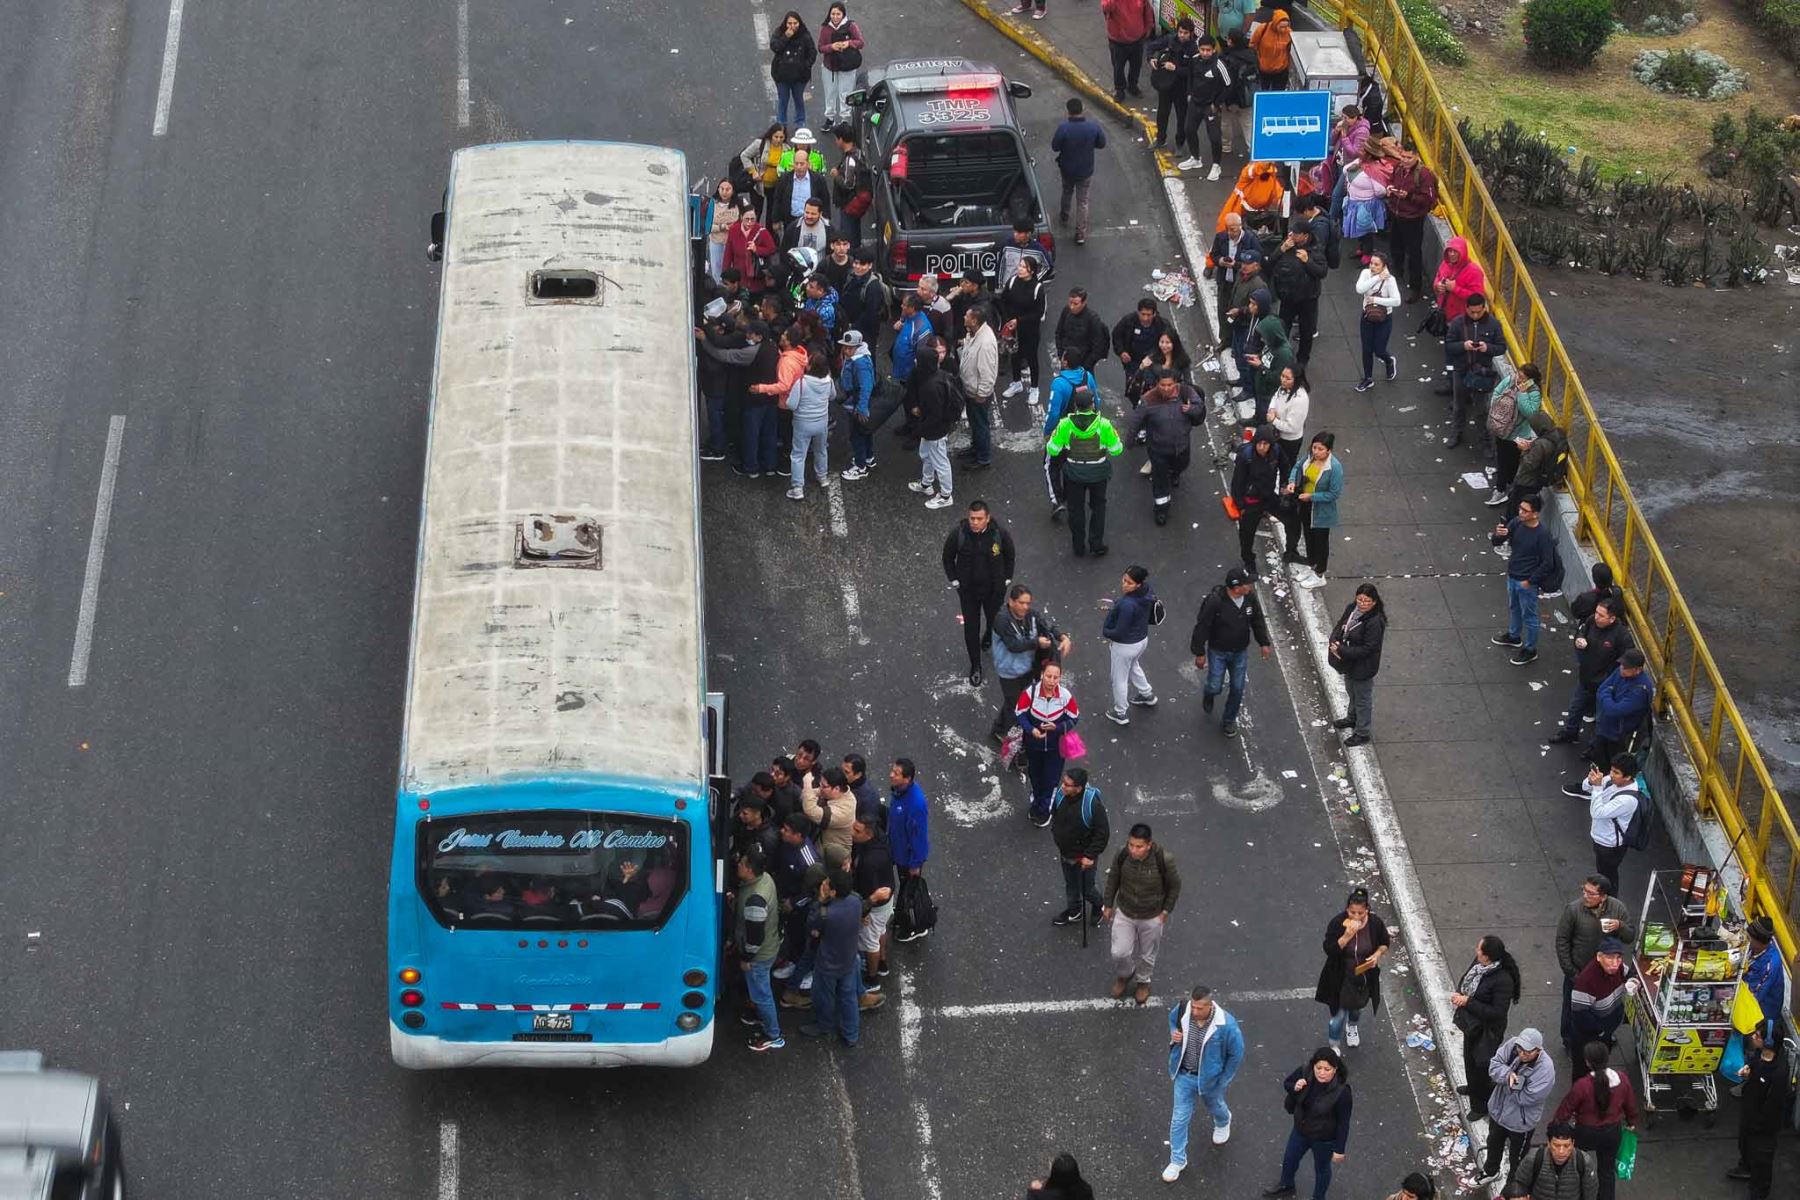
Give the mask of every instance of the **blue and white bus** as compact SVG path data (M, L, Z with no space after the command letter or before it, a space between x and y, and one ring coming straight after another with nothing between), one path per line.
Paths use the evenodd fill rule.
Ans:
M402 1067L692 1065L709 1057L722 939L723 702L705 691L685 159L673 150L616 144L547 142L474 146L454 154L443 222L443 273L389 896L388 994L392 1056Z

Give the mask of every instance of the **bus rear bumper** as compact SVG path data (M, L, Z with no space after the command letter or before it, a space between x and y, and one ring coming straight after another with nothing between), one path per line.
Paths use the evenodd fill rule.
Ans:
M715 1022L692 1034L678 1034L658 1042L624 1043L586 1043L482 1041L460 1041L409 1033L390 1021L390 1051L396 1064L407 1069L423 1070L468 1067L597 1068L636 1066L684 1067L703 1063L711 1054Z

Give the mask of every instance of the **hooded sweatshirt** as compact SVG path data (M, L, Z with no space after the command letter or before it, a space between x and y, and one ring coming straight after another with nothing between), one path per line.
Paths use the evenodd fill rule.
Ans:
M1282 370L1295 366L1297 360L1288 335L1279 318L1271 315L1260 319L1255 327L1262 342L1261 363L1256 375L1255 393L1259 408L1264 409L1278 388Z
M876 376L874 361L866 343L846 352L840 372L840 386L845 398L844 406L855 411L857 415L867 418L870 412L870 403Z
M1503 1128L1515 1133L1535 1130L1543 1115L1548 1099L1556 1084L1556 1069L1553 1055L1542 1052L1534 1063L1526 1064L1519 1057L1522 1051L1518 1037L1512 1037L1503 1042L1488 1063L1487 1072L1495 1087L1487 1106L1490 1119ZM1511 1080L1517 1075L1517 1084Z
M1069 410L1071 398L1078 387L1086 386L1098 402L1099 386L1092 372L1082 367L1061 369L1054 377L1050 388L1043 431L1046 437L1052 436L1058 423Z
M1567 451L1567 437L1541 408L1527 416L1527 422L1535 438L1522 454L1512 487L1521 491L1536 491L1547 485L1556 460Z
M1275 444L1277 440L1273 428L1265 425L1257 429L1252 441L1243 443L1234 456L1234 467L1230 485L1231 498L1241 508L1255 505L1272 506L1280 490L1280 460ZM1270 446L1267 454L1258 453L1256 447L1259 442L1267 442Z
M1444 255L1434 277L1434 284L1448 282L1449 288L1442 301L1443 312L1447 321L1454 320L1464 314L1469 296L1482 292L1485 287L1485 277L1481 268L1469 260L1467 241L1460 236L1450 238L1446 244Z

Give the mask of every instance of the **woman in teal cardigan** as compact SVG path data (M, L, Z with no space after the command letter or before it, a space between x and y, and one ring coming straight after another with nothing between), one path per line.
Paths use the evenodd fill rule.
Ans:
M1525 447L1536 437L1530 425L1530 417L1542 407L1541 371L1535 364L1527 363L1513 371L1506 371L1489 405L1488 429L1495 446L1496 467L1492 492L1484 503L1492 508L1505 504Z
M1322 431L1312 437L1307 456L1295 463L1284 489L1282 518L1288 540L1284 561L1304 565L1309 569L1296 579L1298 586L1310 589L1322 588L1327 581L1330 532L1338 522L1338 503L1343 489L1343 468L1333 454L1334 436Z

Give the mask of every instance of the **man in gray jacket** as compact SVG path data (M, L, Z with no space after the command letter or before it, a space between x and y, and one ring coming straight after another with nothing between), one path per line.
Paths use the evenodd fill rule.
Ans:
M1560 1037L1565 1044L1573 1039L1572 1010L1572 988L1574 977L1593 960L1603 937L1615 937L1628 946L1635 942L1637 931L1626 904L1609 894L1610 886L1606 878L1596 874L1584 879L1580 897L1570 903L1560 916L1555 939L1556 951L1563 978Z
M991 408L998 377L999 363L998 342L983 305L972 305L964 315L966 335L960 346L959 375L965 394L971 441L970 450L963 460L966 466L977 469L991 466Z
M1500 1177L1503 1152L1508 1155L1509 1166L1515 1170L1523 1159L1557 1080L1553 1057L1545 1053L1543 1037L1537 1029L1528 1027L1502 1044L1487 1066L1495 1088L1488 1102L1489 1129L1479 1184L1484 1185Z
M1129 418L1122 440L1128 445L1133 443L1140 433L1145 433L1150 466L1155 523L1162 526L1168 522L1173 492L1190 461L1190 437L1193 427L1204 423L1206 410L1204 398L1171 368L1157 368L1155 386L1145 394L1142 404Z

